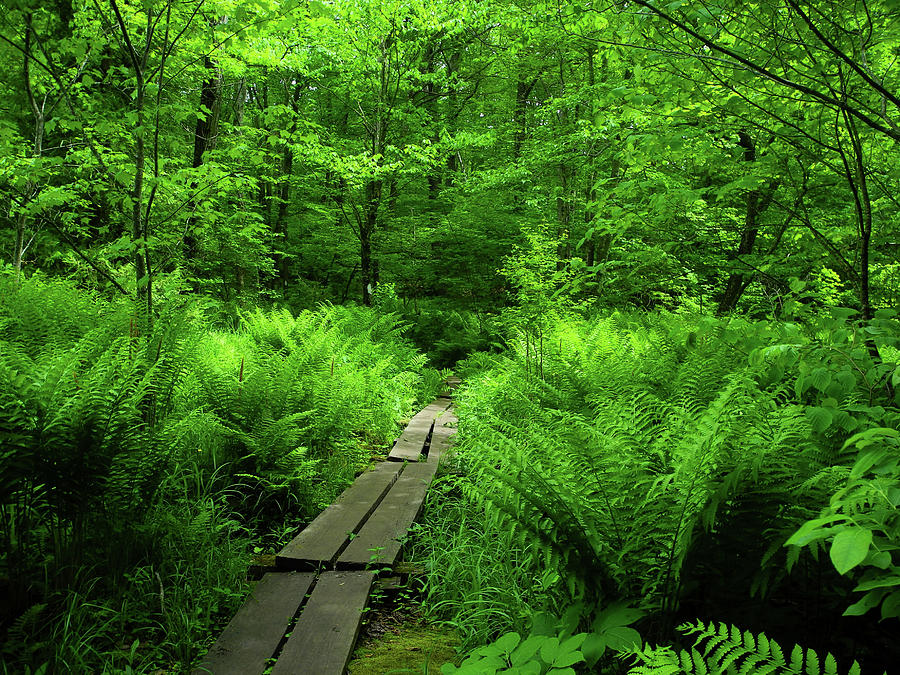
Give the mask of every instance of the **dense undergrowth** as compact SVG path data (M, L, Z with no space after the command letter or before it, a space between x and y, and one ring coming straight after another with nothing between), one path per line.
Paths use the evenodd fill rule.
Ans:
M394 437L398 422L437 392L441 377L403 336L405 328L396 316L366 309L326 306L294 316L284 311L248 312L234 328L223 328L210 319L217 309L190 299L164 308L150 326L130 302L109 302L65 283L32 279L19 286L0 278L0 538L3 672L144 672L159 667L186 670L202 653L215 628L235 610L243 596L249 553L272 550L317 513Z
M879 673L900 661L895 635L900 614L900 517L900 469L895 366L900 329L889 311L863 323L850 310L834 309L815 314L798 303L791 321L766 321L667 314L617 313L591 319L547 314L523 326L505 355L474 355L460 369L465 385L457 397L460 421L458 466L434 490L413 553L430 567L425 606L430 616L457 626L468 648L489 643L506 631L531 632L532 643L511 636L473 653L462 672L500 672L511 665L536 673L586 662L602 664L605 646L633 656L607 662L607 672L712 672L727 659L734 672L795 672L769 662L767 634L786 644L798 643L835 656L827 663L846 673L856 658L867 673ZM690 644L674 628L697 618L726 624L715 648L693 660ZM601 617L613 607L619 613L616 625ZM563 619L548 625L545 612Z
M457 363L473 353L496 351L502 348L497 321L497 315L475 309L464 309L447 299L429 298L411 301L398 298L393 284L380 284L374 295L374 305L379 311L398 315L409 327L407 335L428 358L431 365L438 368L453 368Z

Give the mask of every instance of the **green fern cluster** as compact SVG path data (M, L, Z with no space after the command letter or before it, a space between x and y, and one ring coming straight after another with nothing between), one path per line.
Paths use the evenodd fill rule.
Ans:
M178 659L189 665L198 639L215 618L218 594L224 605L235 602L228 589L239 589L246 564L239 559L250 535L267 546L290 537L294 526L315 516L374 455L383 451L401 423L421 401L437 394L442 378L403 337L405 327L396 316L329 306L294 317L286 312L252 312L233 330L215 329L198 304L170 305L150 321L125 300L109 302L63 283L30 280L18 285L0 277L0 579L9 579L10 598L2 626L40 611L45 640L31 640L33 654L9 638L3 648L23 662L49 652L53 668L72 669L68 657L93 671L86 658L122 641L123 625L83 626L82 635L98 635L89 648L74 635L51 632L91 621L66 614L81 611L69 601L76 596L88 603L127 602L141 606L145 623L179 636ZM133 596L105 585L134 574ZM189 591L214 599L199 611ZM186 615L171 608L173 601L191 609Z
M540 559L567 570L572 593L643 597L660 609L672 609L678 597L681 571L702 532L746 517L757 524L759 536L771 542L798 521L773 502L798 483L798 467L809 465L810 427L798 406L778 406L771 392L764 391L737 355L723 350L717 324L699 340L691 339L687 321L671 316L655 324L617 314L607 319L571 325L547 338L545 354L526 354L521 346L515 356L497 357L489 373L474 380L460 396L462 456L475 478L466 486L471 496L485 504L500 526L518 531L522 542L539 543ZM533 361L543 359L543 379Z
M895 495L895 441L884 432L861 452L842 444L848 432L873 426L893 427L898 419L884 383L895 365L878 362L865 344L866 335L878 335L877 347L886 355L895 353L896 329L884 318L860 328L837 311L801 329L797 324L683 316L616 313L588 319L571 316L542 324L541 333L524 327L509 340L510 350L502 355L477 355L461 366L466 385L457 397L460 412L459 475L452 479L468 500L483 541L502 541L517 565L517 577L499 570L496 579L474 579L458 566L434 571L435 580L453 572L454 595L431 592L448 619L467 626L466 599L489 604L487 589L510 580L531 586L503 593L519 603L496 608L492 615L497 631L521 628L521 618L548 602L562 606L639 598L659 636L667 633L687 607L728 617L742 615L761 623L773 619L769 601L801 603L800 608L774 614L775 622L798 622L808 606L823 607L835 617L850 603L849 589L826 563L784 543L831 541L841 560L840 572L865 570L856 589L866 595L846 612L857 615L880 605L883 617L892 617L897 607L896 578L891 560L898 545ZM807 520L814 533L804 541L788 541Z
M315 312L305 312L295 318L286 311L266 313L259 310L245 316L237 333L211 332L201 338L193 367L180 384L178 398L180 407L206 415L207 432L213 435L214 443L199 447L199 458L211 467L224 462L233 464L255 509L259 499L281 501L288 499L308 518L329 503L346 479L395 436L397 421L412 414L416 402L436 393L441 379L435 372L426 370L424 358L402 338L403 326L392 316L325 305Z
M705 624L701 621L679 625L678 630L686 635L696 635L693 647L689 650L647 646L632 653L637 662L629 671L629 675L820 675L839 675L836 659L829 653L822 660L813 649L805 649L796 644L788 657L776 641L769 639L764 633L756 634L722 623ZM860 666L855 660L846 675L860 675Z

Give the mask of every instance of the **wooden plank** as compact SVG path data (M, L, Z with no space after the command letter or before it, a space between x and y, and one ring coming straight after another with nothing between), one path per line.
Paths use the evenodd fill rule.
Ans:
M455 391L459 386L461 382L460 378L455 376L451 376L446 379L445 382L446 389L444 394L441 394L452 398Z
M272 675L300 675L342 675L354 647L366 602L375 576L373 572L328 572L321 574L310 598L272 670Z
M437 399L415 415L412 419L395 444L388 457L390 461L417 461L422 453L428 436L431 432L435 417L450 405L450 401L446 399Z
M419 463L407 465L397 481L345 550L339 557L337 563L337 569L351 569L365 567L370 564L381 565L393 565L398 559L402 540L421 511L428 486L432 479L437 467L436 463Z
M311 523L277 554L276 563L280 569L316 569L321 566L331 564L350 537L372 512L396 480L400 470L400 465L382 462L373 470L363 474Z
M435 425L444 427L453 428L455 429L458 423L458 419L454 411L454 409L451 405L451 407L439 414L435 420Z
M433 431L430 445L426 461L430 464L435 464L439 462L442 455L446 453L451 447L453 437L456 433L456 429L448 427L440 427L436 425Z
M395 445L388 456L388 460L394 462L407 461L414 462L418 461L424 450L424 446L433 424L433 418L426 423L422 422L415 425L411 424L400 438L396 441Z
M263 673L281 641L291 621L299 608L315 577L313 573L271 573L265 575L252 591L243 605L208 652L200 666L193 671L193 675L207 674L218 675L257 675Z
M438 415L435 420L435 424L433 428L427 458L428 463L437 463L442 455L449 449L452 443L452 438L456 433L456 427L458 420L451 405L448 409Z

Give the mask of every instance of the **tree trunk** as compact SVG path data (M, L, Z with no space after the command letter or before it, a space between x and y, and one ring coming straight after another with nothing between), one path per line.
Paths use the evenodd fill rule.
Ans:
M146 159L144 131L143 132L144 119L145 89L143 77L143 73L139 71L135 104L137 126L134 132L136 148L134 162L135 174L132 192L132 241L135 245L134 259L137 284L137 297L147 307L148 313L152 310L152 285L148 276L146 263L147 253L146 248L145 225L143 219L143 203L144 175Z
M584 194L585 200L584 222L586 235L585 250L585 260L587 267L594 267L596 260L596 244L594 238L594 233L590 232L596 216L596 205L597 195L595 187L596 175L596 170L592 161L589 173L588 171L587 183ZM587 71L589 91L589 107L590 120L593 121L596 113L596 103L593 96L593 90L595 82L594 48L592 44L587 49ZM594 153L590 155L593 160Z
M537 80L532 80L530 83L526 82L520 77L517 82L515 105L513 117L514 123L513 150L513 161L516 162L520 159L527 130L527 118L526 114L528 98L533 88L536 84Z
M430 42L425 48L423 56L423 72L425 76L422 91L424 99L424 107L427 114L431 131L431 140L433 144L437 144L439 140L438 127L439 115L437 107L437 94L433 78L435 71L436 50L434 44ZM432 220L437 218L436 203L439 196L442 180L438 166L432 167L427 176L429 208L431 212Z
M147 234L143 217L144 177L146 158L144 121L146 84L145 79L146 60L152 41L154 23L150 12L147 13L147 24L146 51L140 55L136 51L116 0L110 0L124 44L136 78L134 106L136 125L132 133L135 143L134 165L135 173L131 192L132 206L132 224L131 238L134 249L133 257L134 263L138 303L146 306L148 321L152 315L153 300L149 250L147 246Z
M194 137L193 168L202 166L204 153L215 148L217 138L222 82L222 74L216 63L207 55L204 59L204 66L207 71L207 76L202 85Z
M560 271L565 267L565 263L571 256L570 233L572 204L569 198L569 189L571 170L565 163L559 163L558 172L560 183L560 192L557 198L558 236L557 255L557 270Z
M365 185L364 196L363 215L359 223L360 253L360 269L363 305L371 306L371 296L377 281L373 271L372 248L372 238L378 222L378 213L382 198L383 182L381 178L371 178ZM394 36L390 35L380 43L380 59L381 63L378 95L370 129L369 148L377 170L382 165L386 142L390 111L389 100L390 85L389 50Z
M360 228L360 269L363 305L371 306L371 296L376 282L373 273L372 248L372 237L377 224L378 210L380 205L382 188L382 181L374 180L367 183L365 190L365 200L364 216Z
M460 111L458 109L458 92L452 78L459 68L459 63L461 58L461 54L459 50L454 50L450 57L446 62L446 74L449 82L448 91L448 103L449 113L447 117L448 121L448 130L451 135L455 133L455 121ZM445 176L445 187L449 188L453 187L455 174L458 169L458 155L456 151L453 151L448 155Z
M218 126L222 80L221 72L216 63L207 55L204 59L204 66L207 71L207 75L202 85L195 128L192 161L192 167L196 169L202 166L205 153L215 148ZM186 233L184 239L184 253L187 260L195 260L197 253L197 243L194 231L196 224L196 218L193 214L189 219L185 229ZM197 190L198 182L192 182L190 187L191 191Z
M42 156L45 125L44 102L39 104L35 96L30 74L31 46L31 36L32 32L31 15L27 14L25 22L25 36L23 54L23 70L24 84L34 120L34 127L32 153L32 157L36 160ZM13 264L16 282L20 281L26 244L25 240L28 220L26 211L28 206L38 193L37 184L30 177L26 183L21 205L21 209L15 220L15 238L13 254Z
M282 250L287 242L287 217L291 186L291 178L293 170L293 151L289 144L283 149L282 166L282 179L278 187L278 208L273 230L274 235L281 237ZM276 252L274 256L279 288L283 291L287 289L289 277L289 268L288 259L284 252Z
M859 298L863 319L870 320L873 316L870 292L870 248L873 225L873 216L868 184L863 146L853 117L845 110L842 115L851 141L852 155L852 164L840 141L840 134L838 130L838 142L847 180L853 195L859 235ZM870 349L878 350L870 342Z
M748 194L744 225L736 251L732 254L731 259L739 260L741 256L752 254L758 234L759 219L768 207L777 187L777 181L773 180L765 191L758 189L753 189ZM730 275L716 312L719 316L734 310L741 296L752 281L752 277L739 270L735 270ZM745 131L739 131L739 144L744 150L744 162L751 163L756 162L756 147L752 138Z
M281 177L277 190L278 206L272 230L274 235L281 238L281 245L282 251L275 251L274 256L275 266L277 274L277 284L283 292L287 289L290 273L289 259L284 250L288 240L287 217L291 192L291 184L294 157L292 145L287 141L282 151ZM292 95L286 90L292 110L294 114L289 131L289 138L293 136L297 129L298 106L302 88L299 76L295 76L296 81Z

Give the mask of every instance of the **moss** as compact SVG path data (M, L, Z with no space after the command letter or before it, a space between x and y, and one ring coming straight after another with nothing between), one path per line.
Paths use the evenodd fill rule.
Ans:
M348 667L348 675L369 675L438 673L441 665L456 658L456 647L460 641L455 632L439 626L423 624L413 620L387 630L379 637L367 637L358 646Z

